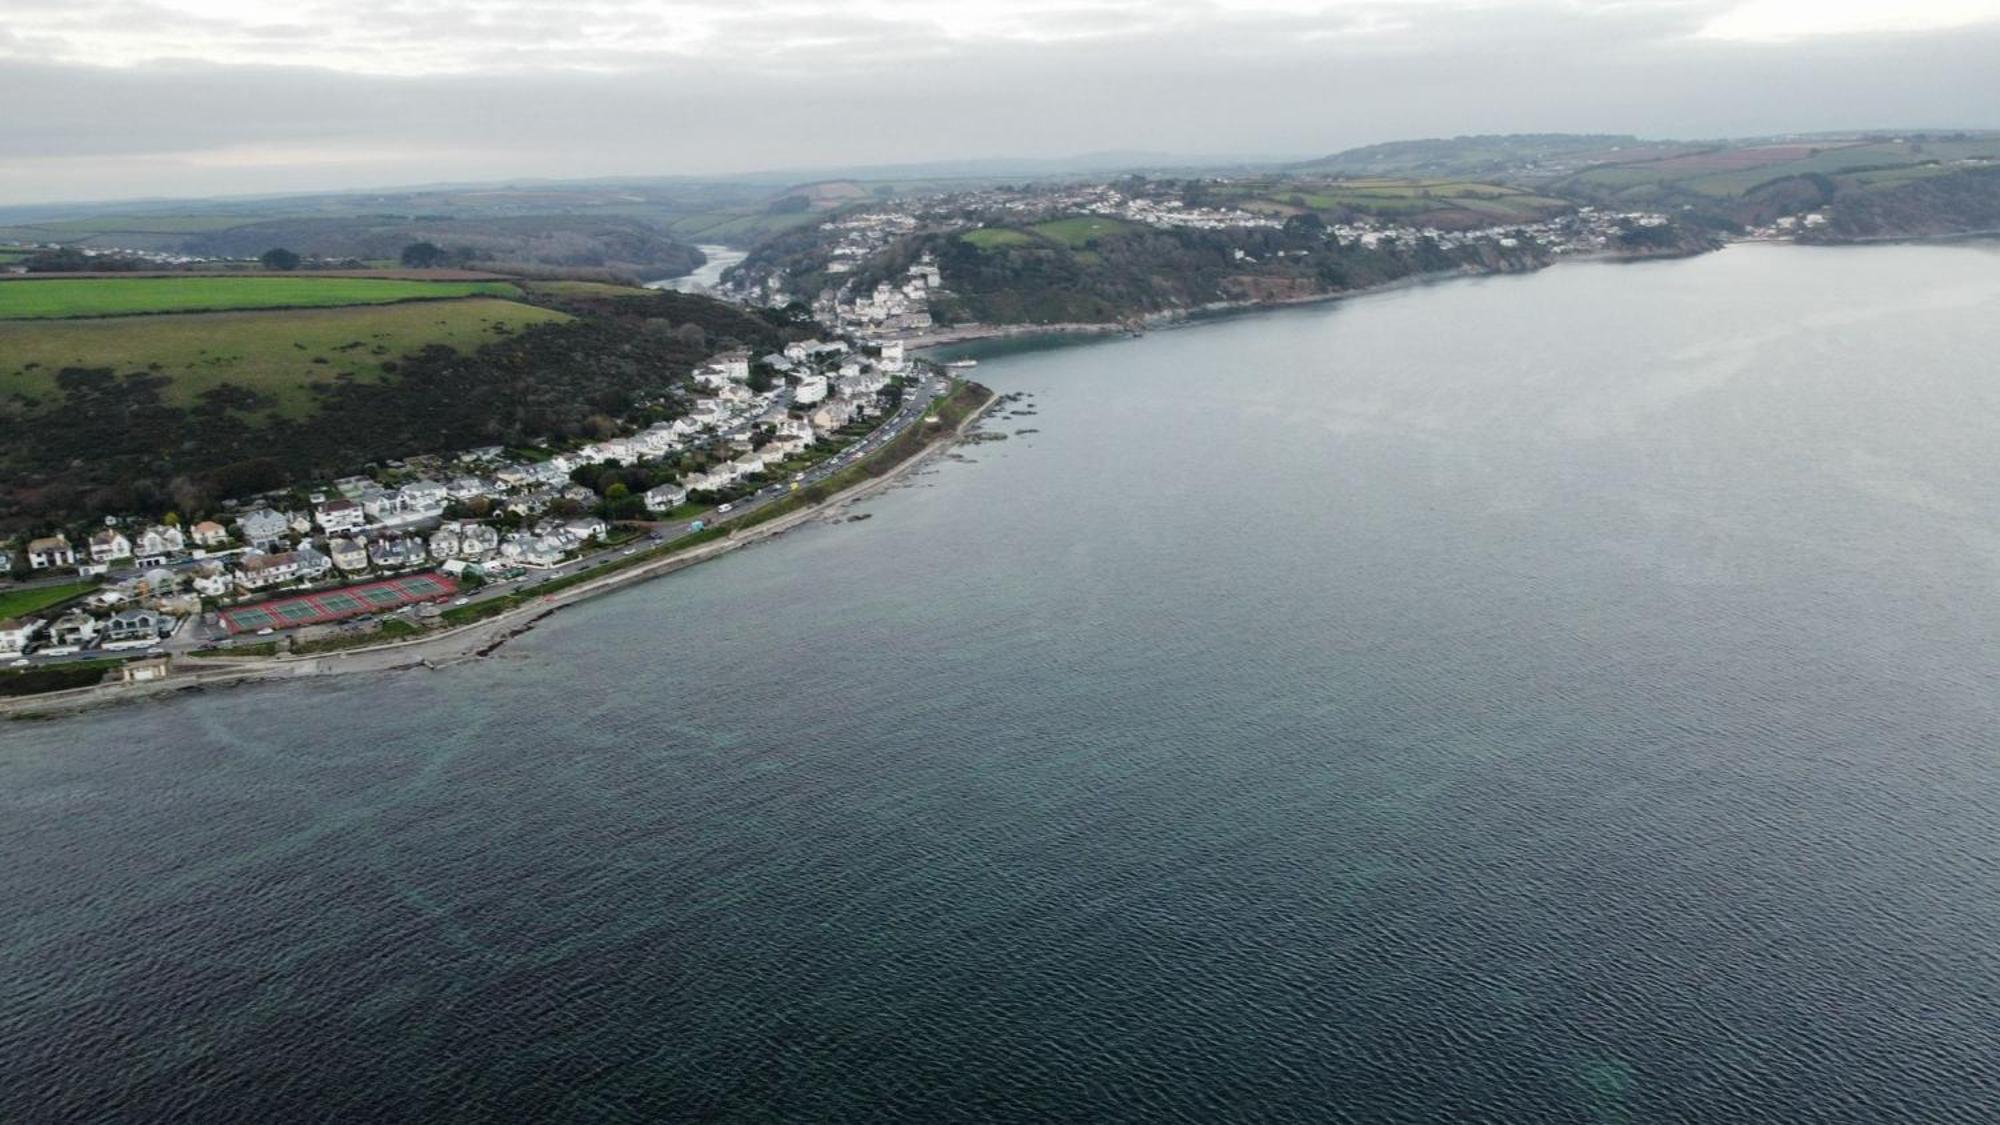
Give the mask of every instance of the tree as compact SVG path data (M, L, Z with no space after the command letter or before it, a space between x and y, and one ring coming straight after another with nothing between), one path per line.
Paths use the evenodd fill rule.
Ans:
M448 258L447 252L431 242L424 241L411 244L405 247L401 254L401 262L406 268L431 268L441 264Z
M301 262L300 255L288 249L275 247L264 252L259 260L266 269L277 271L289 271L297 269Z

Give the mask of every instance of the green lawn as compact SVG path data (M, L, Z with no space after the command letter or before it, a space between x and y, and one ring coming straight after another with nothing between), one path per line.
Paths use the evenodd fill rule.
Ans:
M382 363L435 343L467 351L533 324L569 319L563 313L490 297L462 300L332 308L208 313L92 319L0 321L0 398L19 394L42 400L53 395L55 374L64 367L109 368L120 374L152 369L172 380L162 394L172 405L192 406L204 390L227 382L273 397L276 411L291 418L308 415L314 402L308 386L347 375L361 380L382 377Z
M162 278L38 278L0 282L0 319L22 319L111 316L145 313L340 306L476 296L519 296L519 289L505 282L437 282L368 278L293 276L211 277L190 276Z
M1135 229L1133 225L1117 219L1093 216L1076 216L1037 224L1030 228L1033 232L1073 248L1081 248L1097 238L1116 235Z
M60 585L0 591L0 619L12 618L35 613L81 596L95 589L96 582L74 582Z
M1001 227L988 227L962 233L958 236L964 241L982 250L995 248L1003 246L1032 244L1035 240L1031 235L1016 229Z

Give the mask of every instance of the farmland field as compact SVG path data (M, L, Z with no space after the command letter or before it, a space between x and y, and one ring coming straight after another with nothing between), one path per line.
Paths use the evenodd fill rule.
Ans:
M144 313L213 311L239 309L328 307L478 296L518 296L519 290L505 282L443 282L299 276L219 277L180 277L124 279L17 279L0 283L0 319L24 319L117 316Z
M1232 205L1265 214L1288 215L1307 209L1323 212L1355 211L1380 216L1435 221L1443 225L1459 227L1489 223L1531 221L1567 211L1573 205L1563 200L1529 193L1520 188L1494 183L1448 178L1418 179L1379 177L1301 178L1239 182L1216 189L1213 196Z
M0 399L23 395L39 400L50 397L61 368L108 368L120 374L150 370L171 380L162 393L169 404L185 407L198 403L201 392L225 383L243 387L270 398L272 410L292 418L311 413L311 385L342 377L380 379L383 363L435 343L467 351L533 324L569 319L561 313L500 299L476 298L457 301L291 310L200 313L163 316L0 322Z
M1636 200L1656 196L1661 185L1715 199L1732 199L1779 178L1813 174L1849 178L1856 187L1891 185L1955 171L1952 161L2000 158L2000 138L1974 138L1892 142L1767 145L1680 155L1666 160L1605 165L1583 171L1567 182L1572 185Z

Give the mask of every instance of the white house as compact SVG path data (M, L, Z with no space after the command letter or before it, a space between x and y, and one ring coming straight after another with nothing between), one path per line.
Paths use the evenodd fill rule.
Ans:
M99 621L87 613L73 611L56 620L50 630L53 643L60 647L82 647L96 639L101 631Z
M199 547L210 548L227 545L228 539L227 531L221 524L208 520L195 523L191 529L193 542Z
M238 527L245 541L261 547L282 539L289 533L290 520L285 516L269 508L260 508L245 514L238 519Z
M0 620L0 655L18 656L28 651L35 636L42 630L43 623L40 619L10 618Z
M27 557L31 569L37 570L75 566L76 554L65 536L58 535L31 540L27 546Z
M247 590L263 589L293 581L314 579L323 575L330 565L330 559L309 548L302 548L298 551L248 556L241 562L236 577L237 584Z
M438 510L444 507L449 495L445 486L429 480L419 480L403 485L400 492L409 508L413 510Z
M719 371L728 379L740 382L749 380L749 354L743 351L731 351L712 356L705 365Z
M507 538L500 546L500 552L503 556L527 566L543 568L559 565L564 555L563 545L550 538L524 533L515 533Z
M666 483L655 487L646 493L644 499L648 509L657 512L664 512L683 504L686 500L688 489L672 483Z
M106 641L110 643L157 640L171 630L175 619L149 609L138 608L123 611L112 616L107 624L105 634Z
M359 502L364 518L384 522L397 522L409 510L409 506L400 492L379 488L371 488L354 498Z
M794 433L781 433L774 437L765 447L768 461L770 455L775 454L779 460L804 451L811 443L810 439Z
M824 433L836 430L847 424L851 416L851 406L847 400L835 400L823 404L807 417L816 431Z
M802 406L816 404L827 398L829 388L827 379L822 375L814 375L803 379L794 391L793 401Z
M429 540L428 546L431 557L440 562L454 558L460 551L460 535L456 526L447 524L432 534Z
M185 537L178 528L165 525L154 525L141 532L134 546L135 553L141 559L158 558L179 553L185 549Z
M402 569L421 564L426 560L425 546L421 537L412 536L407 538L379 539L370 544L368 553L372 563L386 569Z
M94 562L107 563L122 558L132 558L132 545L130 540L120 532L112 528L106 528L93 535L90 540L90 553Z
M365 571L368 567L368 554L364 543L358 539L336 535L328 541L328 552L333 565L342 571L350 573Z
M491 553L499 548L499 536L497 530L488 525L471 525L461 529L459 533L459 551L462 558L477 558Z
M228 592L230 585L230 580L226 571L219 563L207 562L196 566L189 571L192 587L197 593L210 598L220 597Z
M362 505L344 498L321 503L316 510L316 522L321 529L331 535L357 530L366 525L367 514Z

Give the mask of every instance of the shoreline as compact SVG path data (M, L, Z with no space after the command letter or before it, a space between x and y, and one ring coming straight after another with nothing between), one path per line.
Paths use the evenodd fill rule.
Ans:
M953 428L932 436L921 449L879 474L805 507L729 533L721 539L581 582L480 620L400 640L326 653L235 659L184 655L171 658L168 676L139 682L116 681L31 695L0 697L0 719L51 720L86 710L195 691L308 677L425 668L436 669L488 656L553 613L597 596L661 577L782 534L878 492L960 441L1002 398L998 392L986 387L987 397Z
M1673 254L1629 255L1606 253L1560 256L1530 270L1478 270L1458 269L1421 272L1369 286L1300 296L1212 302L1186 308L1142 314L1124 322L1069 322L1045 324L998 324L970 323L903 339L906 347L915 353L981 341L1039 337L1125 335L1172 329L1237 314L1323 304L1458 280L1525 275L1571 262L1643 262L1686 258L1719 251L1731 243L1709 249Z

